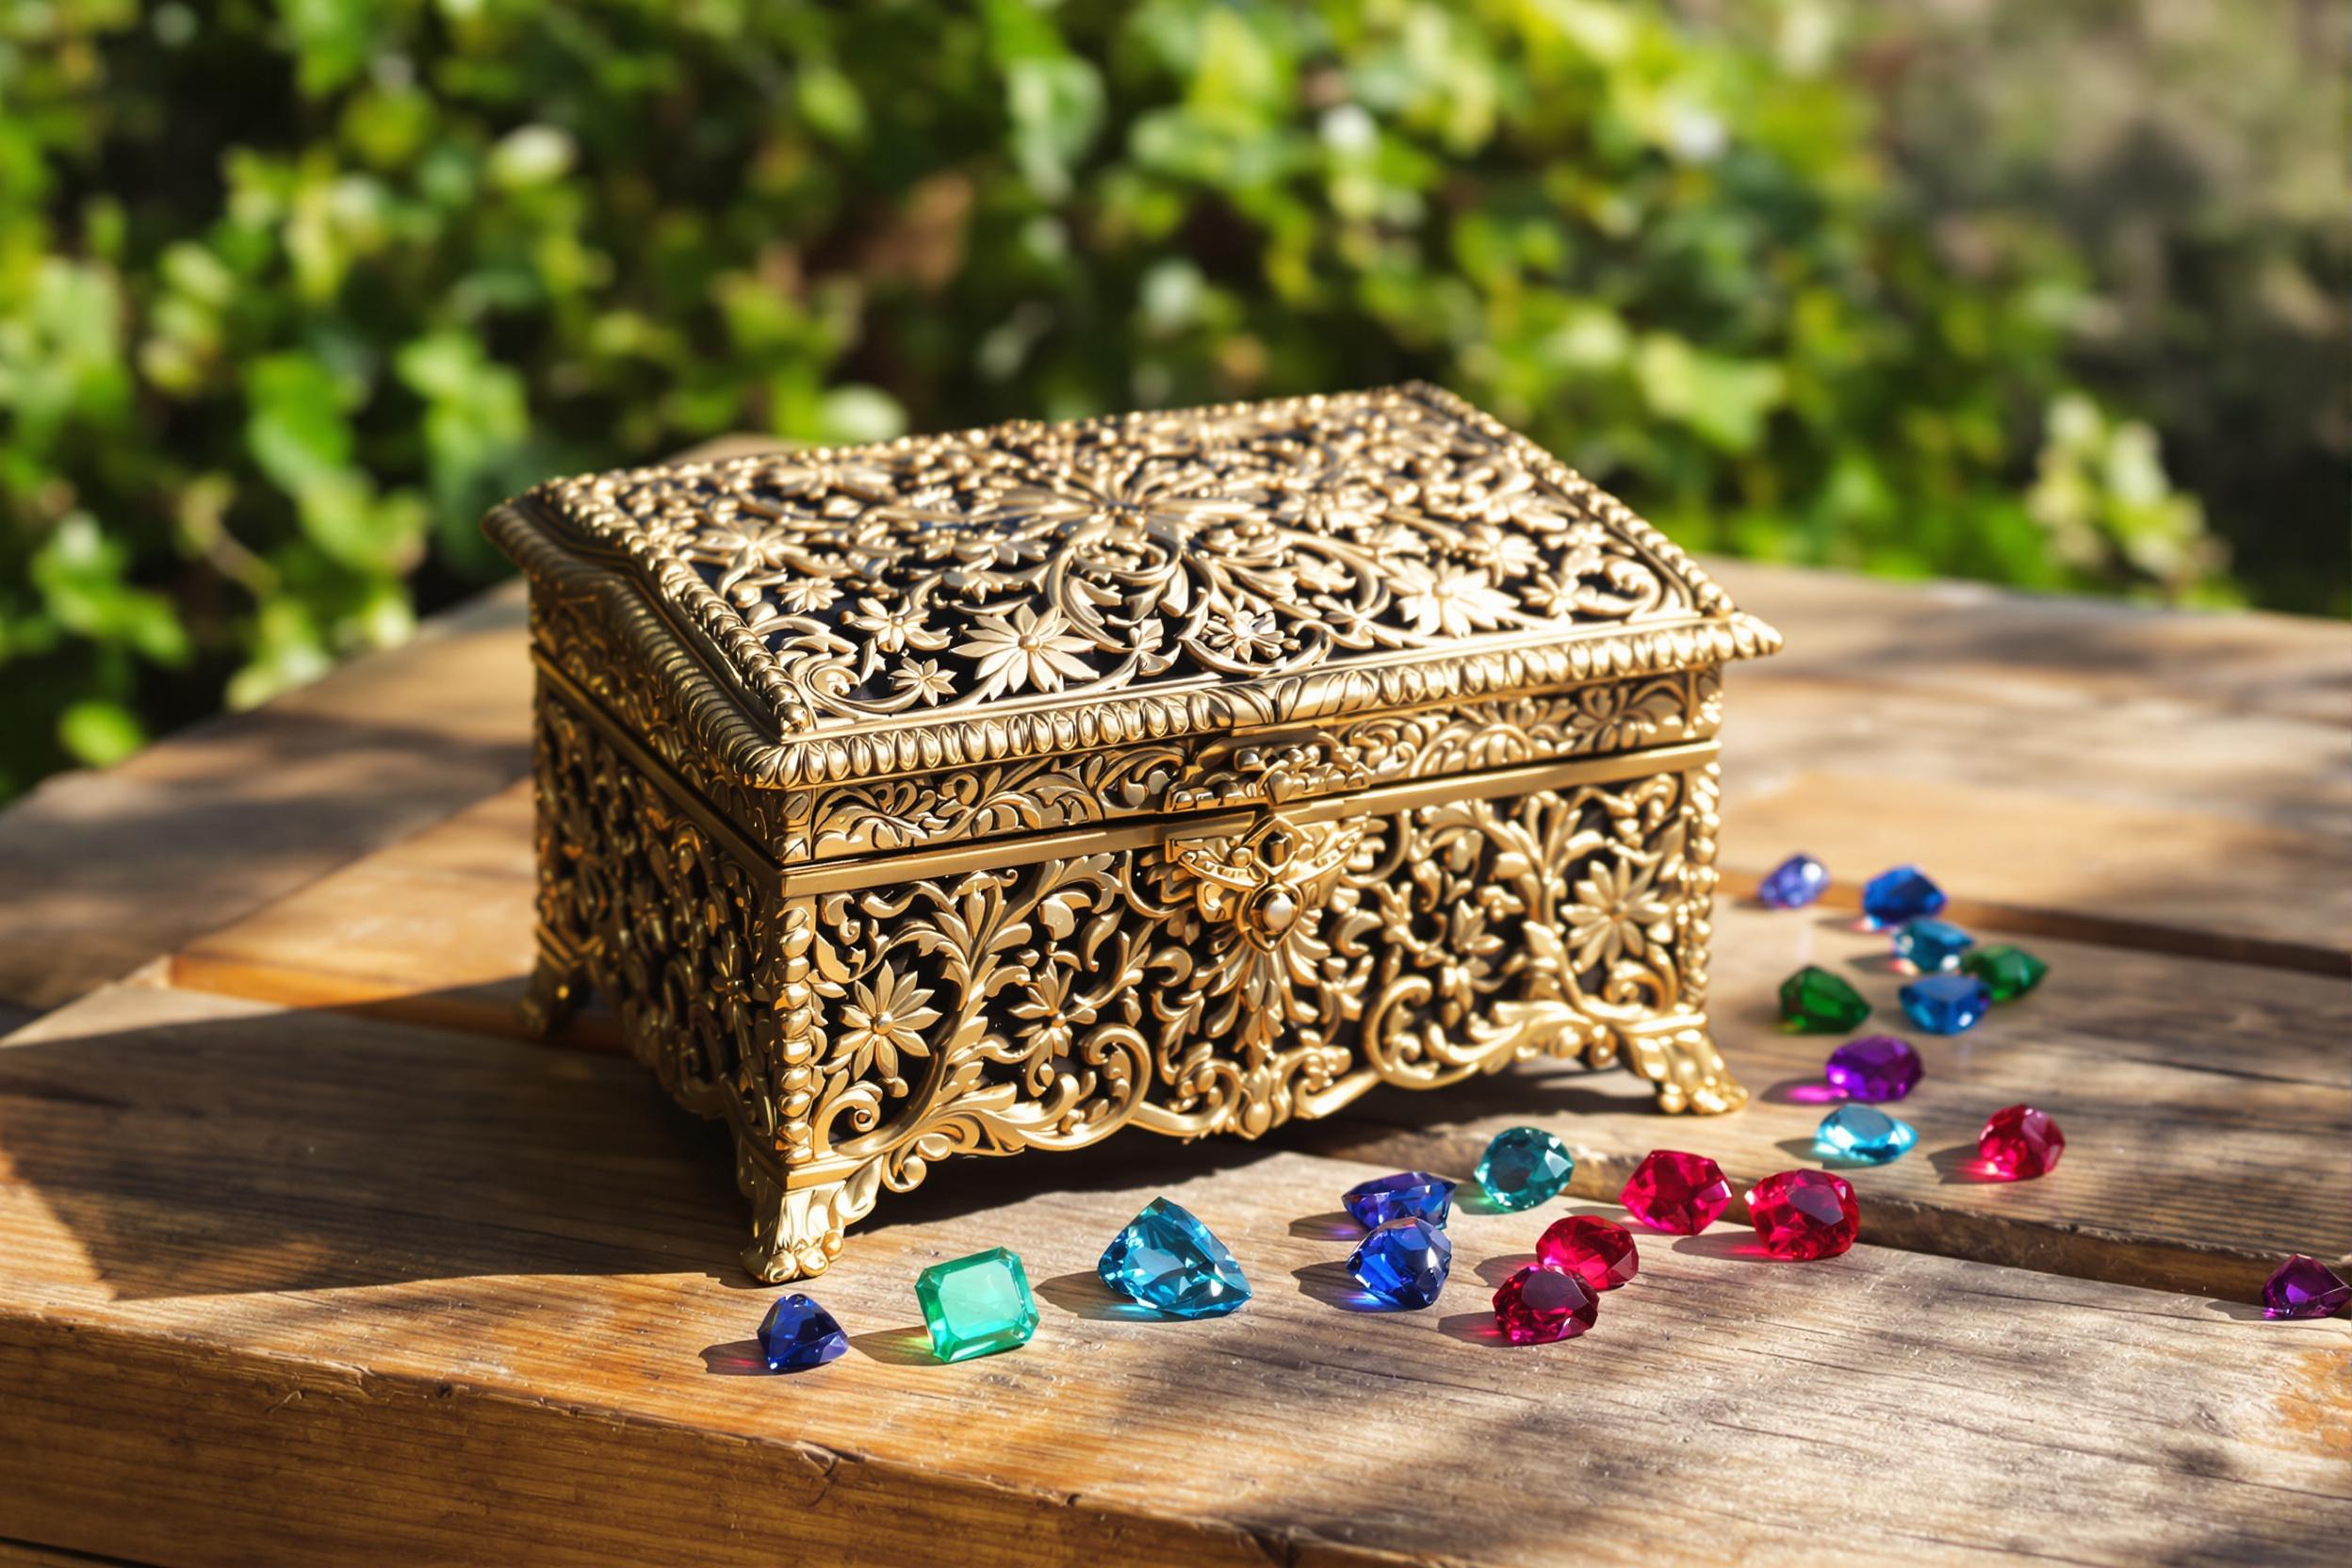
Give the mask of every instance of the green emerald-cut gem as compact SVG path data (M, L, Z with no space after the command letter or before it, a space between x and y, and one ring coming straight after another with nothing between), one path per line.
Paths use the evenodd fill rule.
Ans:
M2034 988L2049 972L2049 964L2023 949L2007 943L1973 950L1961 958L1961 971L1983 981L1996 1003L2003 1003L2017 999Z
M919 1274L915 1288L938 1360L954 1362L1013 1348L1028 1342L1040 1318L1021 1259L1008 1250L997 1248L930 1266Z
M1848 981L1818 966L1809 966L1789 976L1780 987L1781 1016L1785 1023L1803 1033L1839 1033L1857 1027L1870 1014L1870 1005Z

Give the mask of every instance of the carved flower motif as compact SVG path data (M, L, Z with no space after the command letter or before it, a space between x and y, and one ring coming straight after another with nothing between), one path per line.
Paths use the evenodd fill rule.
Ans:
M1009 622L1001 617L976 625L953 652L977 662L975 693L982 698L1030 688L1041 692L1060 691L1067 680L1086 681L1095 672L1078 656L1092 646L1086 638L1073 632L1060 612L1049 609L1040 614L1033 605L1020 605Z
M844 624L872 634L874 648L881 653L898 653L912 648L929 651L946 647L951 635L931 627L923 612L908 604L889 605L873 596L861 596L855 612L843 617Z
M1070 994L1070 975L1059 967L1050 967L1037 975L1028 994L1011 1007L1011 1015L1030 1021L1021 1036L1037 1056L1049 1059L1067 1053L1078 1030L1095 1022L1098 1009Z
M770 590L787 613L811 614L828 608L841 597L841 589L828 579L813 576L792 576L774 584Z
M1446 566L1435 571L1416 562L1401 562L1394 566L1394 578L1398 586L1397 610L1412 620L1413 632L1426 636L1440 632L1456 637L1497 626L1514 608L1512 596L1494 587L1483 571L1472 567Z
M1618 865L1604 860L1595 862L1575 888L1575 903L1564 911L1577 968L1612 965L1628 953L1638 957L1646 951L1652 928L1671 922L1674 907L1655 890L1653 869L1629 864Z
M1210 621L1202 629L1201 640L1213 651L1236 662L1270 658L1281 651L1282 640L1279 623L1273 613L1234 609Z
M854 999L841 1009L844 1025L832 1052L835 1062L847 1061L851 1076L861 1076L871 1069L879 1069L891 1091L904 1094L906 1086L899 1074L901 1054L925 1058L930 1053L922 1032L942 1016L927 1004L932 993L888 966L876 970L873 985L860 981L853 983Z
M936 704L953 695L955 689L954 676L942 670L937 660L906 659L901 661L890 677L901 696L908 696L924 705Z

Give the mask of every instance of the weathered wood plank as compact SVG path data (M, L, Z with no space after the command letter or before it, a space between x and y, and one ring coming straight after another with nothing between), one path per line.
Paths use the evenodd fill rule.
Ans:
M1432 1312L1384 1315L1342 1310L1336 1194L1366 1167L1261 1145L1125 1146L955 1168L865 1231L816 1289L853 1333L852 1356L798 1380L733 1376L768 1297L703 1266L732 1243L730 1195L706 1140L616 1060L157 990L116 989L50 1016L0 1049L0 1532L164 1564L270 1561L902 1561L933 1557L951 1531L958 1561L1528 1562L1987 1560L2028 1554L2086 1563L2334 1562L2352 1516L2352 1323L2269 1325L2199 1300L1867 1247L1818 1266L1754 1262L1733 1232L1644 1243L1642 1277L1606 1300L1599 1331L1573 1346L1511 1350L1481 1333L1486 1280L1522 1260L1547 1214L1458 1217L1456 1282ZM1237 1317L1191 1325L1132 1321L1106 1300L1088 1271L1104 1236L1156 1191L1190 1204L1236 1248L1259 1293ZM914 1352L911 1275L926 1262L999 1243L1022 1251L1043 1296L1043 1327L1023 1351L945 1368Z

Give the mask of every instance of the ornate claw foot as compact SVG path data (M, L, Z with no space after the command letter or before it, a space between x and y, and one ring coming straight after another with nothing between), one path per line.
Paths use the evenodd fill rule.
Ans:
M765 1283L781 1283L821 1274L842 1250L844 1228L871 1211L878 1185L879 1163L871 1163L835 1179L783 1185L743 1152L739 1142L738 1180L752 1206L753 1240L739 1255L745 1270Z
M575 961L541 951L519 1008L521 1023L531 1038L544 1040L557 1033L577 1011L588 984L583 971Z
M1746 1089L1736 1081L1714 1044L1704 1015L1687 1014L1671 1017L1625 1033L1630 1063L1637 1072L1656 1084L1659 1110L1669 1113L1722 1114L1741 1108L1748 1097Z

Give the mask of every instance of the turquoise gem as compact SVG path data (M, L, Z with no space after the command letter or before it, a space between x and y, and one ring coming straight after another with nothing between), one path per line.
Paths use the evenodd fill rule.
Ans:
M1559 1194L1568 1184L1575 1167L1574 1157L1563 1143L1550 1133L1532 1127L1517 1127L1494 1135L1474 1173L1493 1205L1511 1212L1530 1208Z
M998 1248L932 1266L917 1275L915 1289L938 1360L954 1362L1013 1348L1027 1343L1040 1320L1021 1258L1005 1249Z
M1230 1250L1190 1212L1164 1197L1154 1199L1108 1245L1098 1265L1098 1276L1113 1290L1173 1318L1196 1319L1231 1314L1250 1298L1250 1287Z
M1838 1107L1822 1119L1817 1131L1817 1149L1825 1156L1871 1164L1884 1164L1898 1158L1916 1145L1917 1134L1909 1124L1867 1104L1850 1103Z
M1963 955L1974 945L1972 937L1960 927L1936 919L1919 917L1905 923L1897 930L1892 940L1896 954L1922 973L1932 973L1958 967Z

